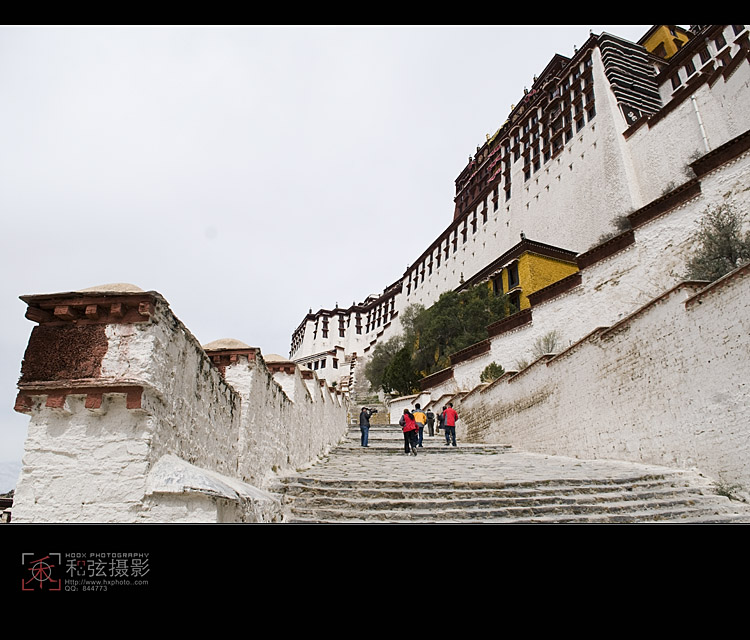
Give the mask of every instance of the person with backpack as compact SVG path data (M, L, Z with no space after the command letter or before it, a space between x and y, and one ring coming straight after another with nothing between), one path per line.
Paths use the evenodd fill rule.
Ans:
M443 406L441 411L440 411L438 415L438 419L437 432L439 433L442 427L444 430L445 424L445 414L446 406Z
M404 409L404 413L400 419L399 423L402 428L404 439L405 454L407 455L411 454L416 456L417 437L418 427L413 415L408 409Z
M413 416L417 424L418 428L418 435L417 437L418 447L423 447L423 433L425 424L427 420L426 414L421 411L420 404L415 404L415 410Z

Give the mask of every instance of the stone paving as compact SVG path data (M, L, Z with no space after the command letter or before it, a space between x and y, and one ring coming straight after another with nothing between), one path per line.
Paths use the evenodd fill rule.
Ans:
M458 447L446 446L442 433L431 437L426 434L416 456L406 455L403 449L403 437L398 425L371 427L369 447L360 447L358 426L350 428L347 439L320 462L283 480L289 521L340 522L359 522L375 520L402 521L461 521L510 522L535 521L558 522L581 520L635 522L653 520L680 520L719 522L737 521L750 522L750 506L717 495L712 481L695 472L619 461L587 460L514 451L508 446L458 443Z

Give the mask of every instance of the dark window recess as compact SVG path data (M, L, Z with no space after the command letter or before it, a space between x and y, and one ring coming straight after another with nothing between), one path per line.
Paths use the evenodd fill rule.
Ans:
M509 294L509 301L512 306L511 313L515 313L520 311L520 291L517 291Z
M508 284L509 290L519 285L518 263L515 263L508 267Z
M502 275L498 275L497 277L493 279L492 283L493 287L493 293L497 296L502 295L503 291L502 279Z

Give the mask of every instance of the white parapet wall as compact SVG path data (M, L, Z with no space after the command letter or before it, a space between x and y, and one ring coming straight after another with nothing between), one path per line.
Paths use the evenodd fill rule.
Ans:
M264 490L277 472L307 464L344 436L346 428L346 403L330 392L311 394L297 369L285 374L291 381L295 399L289 398L266 366L259 350L241 344L217 345L207 352L171 311L161 294L118 285L86 291L23 297L29 306L26 317L40 324L33 329L23 362L16 409L31 416L22 469L14 499L12 522L250 522L280 520L282 511L276 499Z
M531 296L532 307L489 327L491 338L456 355L469 354L468 358L455 358L454 365L423 380L423 389L435 397L443 393L472 390L479 384L482 370L494 361L508 371L521 369L533 360L535 343L551 333L557 335L558 351L575 343L598 327L610 326L684 279L688 259L695 247L693 238L706 212L715 205L726 204L740 212L750 210L750 194L746 187L750 179L750 131L712 154L708 154L694 165L698 176L630 215L633 228L579 256L579 272Z
M695 178L629 215L634 228L578 257L581 271L537 294L530 309L489 327L489 340L458 353L454 365L423 380L423 389L439 404L438 396L451 397L459 412L458 435L462 441L504 443L528 450L589 458L611 458L698 468L715 477L750 487L747 389L750 357L750 286L747 266L715 284L683 282L687 261L695 247L693 237L708 209L724 203L743 213L750 205L747 186L750 175L750 134L746 133L694 163ZM533 343L553 331L560 338L556 353L533 361ZM479 386L481 371L494 360L509 372L490 386ZM526 368L517 366L523 359L532 364Z
M747 401L750 384L750 264L713 283L681 283L611 327L597 330L559 355L543 357L518 375L506 376L481 391L465 396L459 405L461 435L469 440L509 444L537 452L586 458L611 458L700 470L717 479L750 487L750 405Z

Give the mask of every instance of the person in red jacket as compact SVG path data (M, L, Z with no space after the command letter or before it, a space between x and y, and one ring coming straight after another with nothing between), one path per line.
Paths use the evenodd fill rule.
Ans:
M446 442L446 446L450 445L452 440L452 446L456 446L455 426L458 419L457 412L453 409L453 405L449 402L444 412L445 426L444 424Z
M415 456L417 455L416 449L417 441L418 426L413 416L408 409L404 409L404 413L399 422L402 427L404 438L404 446L406 456L410 453Z

